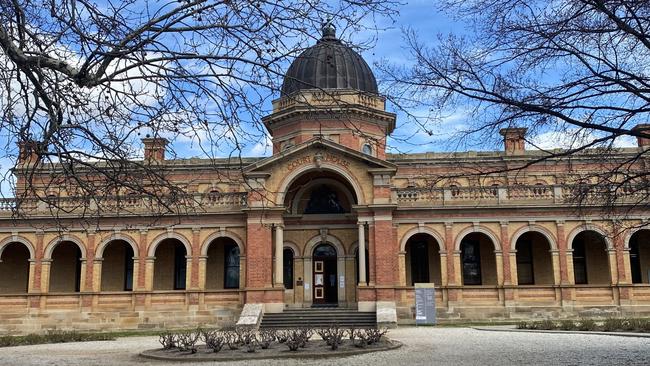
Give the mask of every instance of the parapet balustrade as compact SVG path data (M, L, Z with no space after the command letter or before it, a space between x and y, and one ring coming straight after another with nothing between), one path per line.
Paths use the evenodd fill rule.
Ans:
M149 213L153 214L163 212L176 212L180 213L222 211L226 209L238 210L247 207L247 192L211 193L198 193L179 196L163 196L157 197L131 194L119 196L85 197L46 197L42 199L30 198L6 198L0 199L0 215L11 215L15 213L27 215L49 215L53 213L60 215L68 213L78 215L83 212L93 214L130 213Z
M622 204L631 204L640 203L648 199L650 192L646 186L626 186L615 188L572 185L516 185L512 186L466 187L397 188L394 192L394 198L399 206L416 207L474 206L517 205L569 205L584 204L588 205L609 203Z

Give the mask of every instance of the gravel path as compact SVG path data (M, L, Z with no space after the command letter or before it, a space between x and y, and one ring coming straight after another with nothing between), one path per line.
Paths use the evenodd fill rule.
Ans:
M400 365L404 366L448 364L459 365L520 365L524 364L547 365L650 365L650 339L609 336L495 332L488 332L465 328L423 328L404 327L390 331L390 337L405 343L399 350L350 357L343 359L329 359L248 361L229 363L235 365L267 365L271 366L286 365L306 366L313 365ZM137 356L139 351L158 347L157 337L128 337L114 341L77 343L0 348L0 365L63 365L76 366L107 365L189 365L188 363L168 363L142 359Z

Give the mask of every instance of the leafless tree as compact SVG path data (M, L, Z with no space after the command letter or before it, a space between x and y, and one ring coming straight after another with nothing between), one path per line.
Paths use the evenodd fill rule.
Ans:
M2 143L6 152L2 157L4 169L18 162L18 145L23 146L24 160L31 156L39 163L16 167L19 177L15 191L18 198L48 199L46 186L52 185L93 201L95 197L126 192L153 197L166 208L184 194L182 187L170 183L166 168L141 160L140 139L146 136L191 141L209 158L229 152L236 159L244 148L263 141L265 134L260 118L265 114L264 105L277 91L289 60L320 36L319 30L325 18L333 18L343 34L372 30L374 17L393 16L395 4L391 0L338 1L304 0L271 1L259 0L180 0L176 1L82 0L0 0L0 98Z
M435 127L447 116L457 114L464 116L465 128L459 134L469 146L495 141L501 128L528 127L527 144L542 150L526 159L497 166L490 164L467 166L460 174L481 175L503 173L514 174L535 164L553 161L575 168L562 179L578 183L574 198L583 203L595 196L609 208L623 195L633 194L636 198L635 204L648 208L648 151L619 149L621 139L650 139L650 37L650 3L646 1L600 0L553 1L494 0L490 1L465 0L442 1L441 10L467 24L467 28L455 34L439 35L436 40L424 39L415 30L406 28L404 34L413 59L413 65L380 65L384 81L388 83L392 101L426 132L436 134ZM549 138L566 137L564 150L545 150L537 143L542 136Z

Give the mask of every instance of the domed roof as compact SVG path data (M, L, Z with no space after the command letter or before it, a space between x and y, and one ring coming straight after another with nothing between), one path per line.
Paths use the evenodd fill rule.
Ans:
M281 91L282 96L289 95L297 91L307 89L353 89L371 93L378 94L378 90L376 80L369 66L359 54L336 38L335 28L328 22L323 25L323 36L316 44L302 52L292 63L285 75Z

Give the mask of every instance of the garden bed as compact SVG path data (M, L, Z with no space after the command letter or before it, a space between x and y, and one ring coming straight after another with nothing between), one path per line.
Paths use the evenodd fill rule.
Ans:
M388 339L385 335L387 330L367 329L345 329L334 326L326 329L309 329L305 328L278 330L267 330L259 331L247 329L214 330L208 331L199 329L194 331L174 333L164 333L160 335L160 342L163 348L145 351L139 354L143 357L153 359L171 361L230 361L258 359L311 358L341 357L373 352L391 350L401 347L401 343Z

